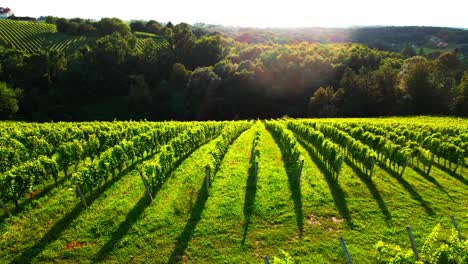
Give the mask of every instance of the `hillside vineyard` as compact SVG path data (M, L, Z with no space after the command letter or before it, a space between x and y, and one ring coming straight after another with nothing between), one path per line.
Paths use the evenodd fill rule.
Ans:
M436 223L450 226L449 216L455 216L463 234L467 232L468 180L468 121L458 118L415 117L410 118L342 119L287 119L247 121L201 122L128 122L36 123L0 122L0 200L3 210L0 216L0 262L41 263L56 261L67 263L124 262L174 263L181 262L206 263L227 263L260 262L263 256L280 256L283 250L302 263L345 263L346 259L338 242L338 236L344 238L355 263L374 263L383 256L375 248L388 242L409 250L409 244L405 226L412 225L416 243L420 248Z

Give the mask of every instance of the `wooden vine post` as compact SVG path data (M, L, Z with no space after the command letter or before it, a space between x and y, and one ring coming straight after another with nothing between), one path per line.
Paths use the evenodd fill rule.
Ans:
M411 228L412 227L408 226L406 227L411 244L412 249L415 257L418 262L420 259L419 253L418 253L414 239Z
M85 197L82 192L78 184L76 186L76 191L81 200L82 203L84 208L87 208L87 204L85 198Z
M454 216L450 216L451 220L452 223L454 227L457 231L460 242L462 242L462 237L461 232L455 219Z
M404 166L403 164L403 168L401 172L400 177L402 177L406 168L408 164L408 160L406 160Z
M140 171L140 175L143 182L144 186L146 190L147 195L150 201L150 204L153 200L153 198L148 184L146 180L142 171Z
M342 237L340 235L339 240L339 241L343 250L344 253L347 260L347 262L348 264L352 264L353 263L350 255L344 241Z

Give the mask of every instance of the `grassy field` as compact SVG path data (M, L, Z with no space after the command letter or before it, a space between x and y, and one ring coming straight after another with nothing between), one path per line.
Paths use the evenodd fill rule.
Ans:
M294 175L277 141L261 122L257 122L236 139L226 154L207 195L204 179L204 162L215 141L205 144L180 163L169 179L154 195L154 201L149 204L137 167L131 167L92 194L88 209L83 209L70 183L66 182L27 203L22 211L10 218L0 215L0 262L47 263L94 263L98 262L127 263L261 263L263 255L280 256L283 249L301 263L346 263L337 237L343 237L355 263L373 263L376 255L375 245L379 240L397 244L404 248L410 248L405 226L411 225L417 245L421 246L425 238L438 222L450 228L450 215L455 216L464 236L468 231L468 182L466 167L453 175L440 166L435 166L429 176L407 167L403 178L384 166L377 166L371 179L349 161L345 162L338 182L330 178L319 159L313 155L312 145L300 140L300 151L304 158L304 167L300 184L293 181ZM260 131L260 156L257 184L251 161L253 139L256 130Z

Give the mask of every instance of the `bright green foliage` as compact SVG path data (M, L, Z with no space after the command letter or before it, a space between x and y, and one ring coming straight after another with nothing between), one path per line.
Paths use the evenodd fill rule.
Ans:
M205 168L209 169L211 174L214 175L218 170L222 160L232 142L243 132L251 127L251 123L245 122L235 122L237 123L227 125L221 134L216 140L215 148L212 149L209 154L209 159L205 166Z
M21 165L10 170L0 175L0 199L3 199L7 201L14 201L16 202L28 193L31 193L36 186L44 183L52 177L56 179L58 172L58 167L54 160L42 156L35 160L27 161Z
M83 154L83 149L80 142L78 141L73 141L75 142L71 142L64 144L58 148L55 158L58 164L65 173L66 176L67 174L68 168L73 165L77 166L77 165L81 158Z
M466 133L466 129L462 126L458 127L456 124L439 126L427 126L427 122L416 124L410 123L406 124L394 123L384 123L378 126L367 124L362 126L364 130L385 137L385 145L389 145L394 149L400 146L406 152L405 155L409 155L413 166L415 158L418 166L420 161L423 164L425 172L427 167L429 172L435 157L439 163L441 158L444 160L443 166L455 172L461 166L466 168L466 163L465 159L468 158L468 141L462 136ZM395 156L394 152L390 151L388 153ZM351 124L351 126L356 126L356 124Z
M0 81L0 118L4 119L9 118L11 118L19 109L19 105L18 100L21 94L21 92L22 91L13 89L7 86L8 85ZM1 64L0 66L0 74L1 72Z
M296 263L289 253L283 250L280 250L280 251L283 256L281 257L277 257L275 256L272 263L275 264L292 264Z
M277 137L279 145L285 152L285 157L287 161L294 167L295 171L298 171L302 159L302 155L299 149L299 145L294 136L292 132L286 129L285 125L276 121L266 121L265 123L266 127L273 135Z
M176 260L180 255L195 263L260 262L262 255L279 256L278 264L293 260L298 263L344 263L345 259L335 237L343 235L355 263L411 263L415 261L403 225L411 224L422 260L426 263L466 263L466 244L459 243L456 234L451 236L436 231L424 244L420 235L429 233L433 225L450 214L455 215L464 236L466 224L464 209L466 193L466 164L460 163L457 171L449 155L463 150L465 156L468 139L466 119L417 117L418 118L279 120L266 122L272 132L268 133L258 120L250 131L243 133L252 123L243 121L229 122L122 122L40 123L0 122L0 198L11 210L16 201L21 209L10 218L0 210L0 261L10 263L20 256L26 263L49 262L65 258L69 261L98 262L95 256L103 256L102 262L149 261L156 259L167 262L173 251ZM382 160L395 158L384 152L390 148L407 151L408 167L403 178L396 175L398 167L390 168ZM63 167L58 164L60 152L71 153L69 167L78 164L79 171L70 173L71 177L63 177ZM374 155L376 161L372 180L362 176L356 167L365 168L365 159ZM371 151L351 155L346 153L357 148L340 145L336 139L346 135L356 141L351 143ZM290 188L292 173L302 157L305 161L299 188ZM146 202L140 171L144 172L146 179L156 187L151 205ZM75 198L73 184L79 184L87 199L91 199L87 210L81 210L81 203ZM211 183L209 196L203 196L205 164L210 168ZM337 170L340 157L348 157L341 165L340 181L331 181L327 174ZM258 162L261 169L257 179L252 176L253 162ZM418 169L422 162L426 168L434 163L430 176ZM83 150L80 155L66 147L77 143ZM303 223L302 237L298 236L301 219ZM374 243L385 238L375 251ZM289 255L278 253L283 248ZM117 176L110 182L106 182L111 176Z
M220 134L224 124L212 122L206 122L181 134L170 141L166 145L162 147L160 153L155 160L151 161L143 166L146 177L151 184L153 192L155 192L156 188L162 184L167 179L177 163L202 145Z
M460 241L456 230L452 228L449 233L445 234L441 224L437 224L433 230L426 239L419 253L420 257L420 261L416 261L411 250L412 249L403 250L397 245L389 244L379 241L376 245L378 263L414 263L421 264L425 263L430 264L449 263L458 264L467 263L468 259L468 241L464 242Z
M27 160L29 156L29 152L27 148L19 141L13 138L9 137L0 137L0 173L5 171L24 160Z
M258 162L261 154L258 145L259 147L259 145L261 141L261 132L260 130L256 130L255 132L252 149L252 156L251 160L254 164Z
M325 161L328 170L334 175L337 180L342 167L343 159L341 154L338 145L327 139L325 137L321 132L313 129L312 127L306 126L297 122L292 122L288 122L288 128L295 132L299 137L313 145L315 149L315 154Z
M377 154L366 145L365 145L348 134L332 126L324 124L312 123L305 123L315 128L324 134L328 138L329 138L335 143L341 146L345 151L345 156L347 156L354 162L361 165L365 171L370 177L372 174L373 168L377 159Z
M91 158L91 160L94 160L99 154L100 143L98 139L95 135L91 135L89 138L87 143L83 146L84 156Z
M163 128L157 128L136 136L128 141L124 140L103 152L100 157L81 169L77 174L75 174L72 180L73 183L79 185L83 193L86 193L99 186L108 179L110 173L115 177L117 169L120 173L123 170L124 166L128 166L128 161L134 163L134 159L140 158L140 162L144 156L159 150L160 146L176 136L181 131L185 129L185 125L175 125L171 126L166 126Z

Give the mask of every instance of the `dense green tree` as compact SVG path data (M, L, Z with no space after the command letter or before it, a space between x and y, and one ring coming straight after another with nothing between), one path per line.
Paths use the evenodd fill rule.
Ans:
M416 114L431 113L429 114L440 113L440 111L447 102L445 102L439 98L439 92L432 78L432 66L431 62L422 57L412 57L406 61L404 67L403 66L404 73L402 77L402 87L408 92L412 99L414 108L414 113Z
M3 49L0 45L0 63L2 66L2 75L4 80L11 82L18 81L16 76L22 75L21 74L24 69L25 65L26 54L23 51L11 49Z
M468 71L465 71L462 78L459 88L458 94L456 98L456 110L457 114L464 116L468 116Z
M405 46L401 52L402 54L405 58L409 58L417 55L416 52L413 47L410 43L406 43Z
M194 116L191 118L202 119L209 119L209 116L207 116L207 107L209 107L208 101L213 98L216 91L220 84L220 79L218 75L213 71L211 67L202 67L195 70L190 77L187 85L188 91L190 98L190 111Z
M67 60L64 53L60 51L56 50L53 50L47 53L47 66L48 80L50 83L54 83L57 79L59 74L64 72L66 70L67 64Z
M204 67L214 65L221 60L223 56L224 40L220 35L216 35L212 36L204 36L197 40L194 45L193 52L193 67Z
M336 92L334 91L333 87L328 87L326 88L320 87L309 100L309 116L328 117L333 117L338 115L338 109L334 104L336 100L335 99Z
M379 69L373 72L373 81L375 84L378 94L378 98L376 98L376 103L375 108L371 110L377 115L390 115L405 114L404 111L399 111L401 102L399 100L401 97L403 92L399 89L398 84L398 77L401 65L401 61L395 60L386 60L379 68Z
M181 62L185 65L191 65L191 57L195 43L196 39L194 34L192 33L191 26L185 23L180 23L174 27L173 32L173 49L175 53L175 57L177 62Z
M163 35L166 40L167 40L169 48L173 53L174 51L174 33L172 28L168 27L166 27L163 31Z
M420 47L417 55L420 56L424 56L425 54L424 50L421 46L421 49Z
M175 63L173 66L170 80L174 85L177 88L184 88L185 85L188 81L192 73L192 72L186 69L184 65L179 63Z
M8 87L6 83L2 82L0 82L0 118L3 119L12 118L14 114L18 111L19 107L19 99L21 95L21 90L16 89L16 90L9 87Z
M103 35L110 35L117 32L118 33L122 36L127 36L131 34L131 30L129 25L121 20L117 18L102 18L97 24L97 28L100 34Z
M168 28L173 29L174 27L174 26L170 20L166 25L165 27Z
M130 27L132 32L146 32L146 25L144 21L138 20L132 20L129 25Z
M147 22L145 26L145 31L149 33L157 34L158 35L162 35L164 32L164 28L161 23L158 22L154 20L151 20Z
M401 54L375 50L360 44L320 44L302 43L282 44L264 41L258 44L247 44L213 33L211 29L194 33L194 28L184 23L175 26L167 25L162 27L165 40L169 43L167 48L155 45L152 41L140 41L136 49L136 39L127 26L124 35L118 32L122 21L108 21L95 22L81 19L68 19L65 29L86 32L85 26L96 31L91 41L73 54L50 51L34 54L28 54L17 50L0 47L0 78L10 86L24 88L23 96L19 99L17 116L24 119L44 121L49 120L69 120L149 118L158 120L169 119L212 119L269 118L287 115L297 117L314 116L362 116L416 114L466 114L466 76L460 81L467 66L462 63L462 56L455 51L432 57L411 57L405 60ZM110 24L109 35L100 36L105 23ZM131 28L141 30L142 23L137 23Z
M123 37L117 32L112 34L101 38L96 41L95 53L98 62L109 64L120 64L124 62L126 58L129 54L131 50L130 44L127 39Z

